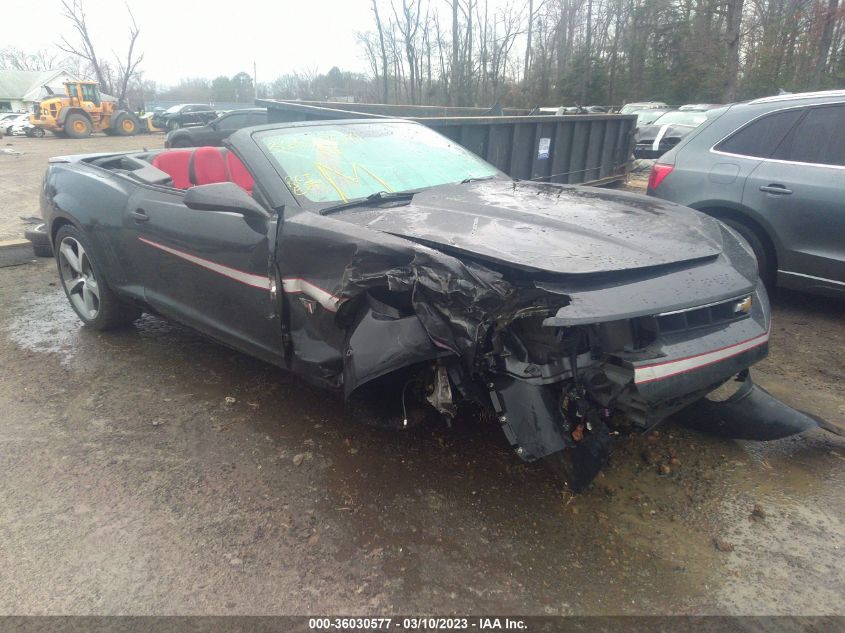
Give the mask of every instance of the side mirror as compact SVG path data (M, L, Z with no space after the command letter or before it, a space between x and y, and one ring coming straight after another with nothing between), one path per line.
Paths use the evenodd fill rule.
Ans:
M196 210L219 211L237 213L247 217L266 219L271 215L241 187L231 182L223 182L193 187L187 190L184 200L185 205L189 208Z

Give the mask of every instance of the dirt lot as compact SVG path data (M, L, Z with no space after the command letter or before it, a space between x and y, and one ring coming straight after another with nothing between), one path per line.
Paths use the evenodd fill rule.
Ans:
M50 260L0 270L0 613L219 614L447 612L547 614L842 614L845 596L845 440L820 431L767 444L723 441L674 426L661 427L658 437L618 439L611 463L590 491L575 498L561 490L542 468L521 464L497 430L463 419L451 430L435 425L400 433L361 427L345 413L342 403L273 368L148 315L129 329L104 335L82 329L63 296ZM840 423L845 417L845 304L791 294L776 301L771 355L755 372L759 382L791 404ZM3 140L20 155L0 155L0 214L4 236L20 235L16 216L34 214L41 175L47 155L159 145L162 137Z

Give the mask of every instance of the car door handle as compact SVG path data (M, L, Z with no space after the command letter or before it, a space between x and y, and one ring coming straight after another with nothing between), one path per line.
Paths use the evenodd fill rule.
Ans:
M762 192L774 194L779 195L788 195L793 193L792 190L786 188L782 185L778 184L771 184L767 186L762 186L758 189Z
M149 221L149 217L144 210L139 208L129 213L130 216L135 219L136 222L140 223Z

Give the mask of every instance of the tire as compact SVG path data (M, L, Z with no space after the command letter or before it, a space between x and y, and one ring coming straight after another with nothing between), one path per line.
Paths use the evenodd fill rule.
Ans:
M137 123L133 117L125 113L118 116L114 123L113 129L115 133L120 136L134 136L138 131L138 127Z
M770 294L775 290L776 280L776 274L773 256L766 244L758 234L756 230L741 221L730 218L721 218L722 221L740 234L750 245L757 261L759 275Z
M48 243L47 245L34 243L32 244L34 255L37 257L48 258L53 257L54 254L52 248Z
M41 138L45 136L45 131L41 128L35 127L37 128L33 128L31 135L36 138Z
M54 253L48 236L44 228L45 224L41 224L33 229L28 229L24 231L24 237L32 243L34 254L38 257L53 257Z
M140 316L141 310L136 306L119 299L108 285L98 264L91 256L90 244L83 232L70 224L60 227L55 240L55 257L62 286L73 309L85 325L96 330L106 330L128 325Z
M82 138L86 138L90 136L92 131L91 123L88 118L81 114L70 114L65 121L64 128L65 132L69 137L78 139Z
M175 120L172 120L167 123L167 130L169 131L173 131L177 130L181 128L181 126L179 122Z

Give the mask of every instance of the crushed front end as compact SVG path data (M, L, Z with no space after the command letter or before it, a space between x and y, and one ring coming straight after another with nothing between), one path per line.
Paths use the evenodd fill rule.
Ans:
M395 401L395 415L386 424L401 428L413 424L415 403L450 420L464 404L480 409L501 428L517 455L528 462L548 458L562 462L565 481L576 490L588 485L607 458L612 430L644 431L676 413L702 406L718 413L720 430L743 427L742 437L766 438L797 432L816 424L748 383L747 369L767 355L770 326L769 302L750 250L729 228L686 210L656 210L637 198L619 198L617 227L624 224L629 203L638 204L651 216L651 237L634 250L625 232L611 236L612 226L583 230L570 221L546 229L546 206L529 215L533 222L511 223L500 233L504 220L475 221L477 208L451 220L449 226L467 225L465 233L434 232L432 217L442 218L441 208L455 208L454 200L444 200L435 217L426 207L356 211L331 222L333 248L319 250L310 246L328 234L316 235L310 218L288 223L281 247L281 273L299 279L307 269L323 271L309 276L311 286L337 290L300 296L288 306L292 368L333 382L351 402L369 391L375 401ZM585 219L601 217L594 212L612 194L536 188L518 205L553 205L558 219L563 203L546 200L552 195L577 196ZM704 400L706 395L737 376L748 384L735 399L720 403ZM558 264L543 266L543 255L536 243L559 235L567 228L572 239L559 240ZM689 247L679 248L673 213L685 218ZM504 251L512 238L534 230L530 240L497 258L492 243ZM339 283L330 271L339 261L345 262ZM390 222L390 230L375 234L369 227ZM320 252L331 253L331 258L313 259Z

